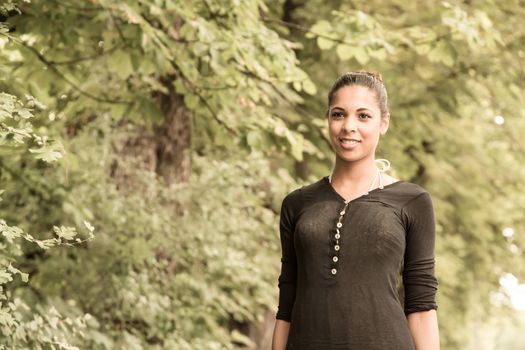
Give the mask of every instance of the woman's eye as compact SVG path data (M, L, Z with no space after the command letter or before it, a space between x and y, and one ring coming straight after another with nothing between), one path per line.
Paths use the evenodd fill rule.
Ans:
M332 112L331 116L334 118L338 118L343 116L343 113L341 112Z
M365 116L365 118L363 119L370 118L371 118L371 116L365 113L362 113L358 116Z

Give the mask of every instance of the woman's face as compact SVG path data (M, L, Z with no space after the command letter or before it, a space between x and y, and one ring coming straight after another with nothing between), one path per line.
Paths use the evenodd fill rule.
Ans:
M381 112L377 100L376 95L374 91L366 87L355 85L343 87L336 92L329 110L328 117L328 122L330 139L337 156L342 159L348 161L355 161L370 156L374 157L380 136L385 134L388 128L389 122L389 113L381 119ZM351 138L358 141L350 141Z

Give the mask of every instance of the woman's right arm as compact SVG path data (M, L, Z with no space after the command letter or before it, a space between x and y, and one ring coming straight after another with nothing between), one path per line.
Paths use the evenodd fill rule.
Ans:
M285 350L287 344L288 336L290 325L290 323L284 320L276 319L273 335L272 342L272 350Z
M279 228L282 254L281 263L281 272L278 280L279 292L279 303L278 308L272 341L272 350L284 350L287 344L291 320L291 316L296 294L297 266L297 262L294 245L294 240L293 233L295 229L296 216L293 214L297 212L298 197L300 194L300 188L286 195L283 201L281 207Z

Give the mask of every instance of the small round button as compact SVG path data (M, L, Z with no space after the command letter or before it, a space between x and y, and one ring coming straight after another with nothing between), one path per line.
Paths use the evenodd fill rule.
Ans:
M342 227L342 223L340 222L338 222L336 226L339 228Z
M333 261L336 262L338 261L338 257L337 256L333 256Z
M345 212L344 210L340 212L341 217L342 216L346 213Z
M340 234L338 232L335 236L336 239L339 239L340 238Z
M337 272L337 271L335 268L331 270L331 272L334 276Z
M339 251L340 247L339 245L335 245L334 248L336 251Z

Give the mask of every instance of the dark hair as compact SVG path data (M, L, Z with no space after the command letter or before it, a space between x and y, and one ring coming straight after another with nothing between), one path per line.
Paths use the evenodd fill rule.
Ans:
M376 93L376 98L381 112L381 116L385 116L388 112L388 98L386 88L381 75L382 74L364 71L359 71L355 72L348 72L341 75L332 86L328 94L328 105L327 114L336 92L343 87L353 85L357 85L369 88Z

